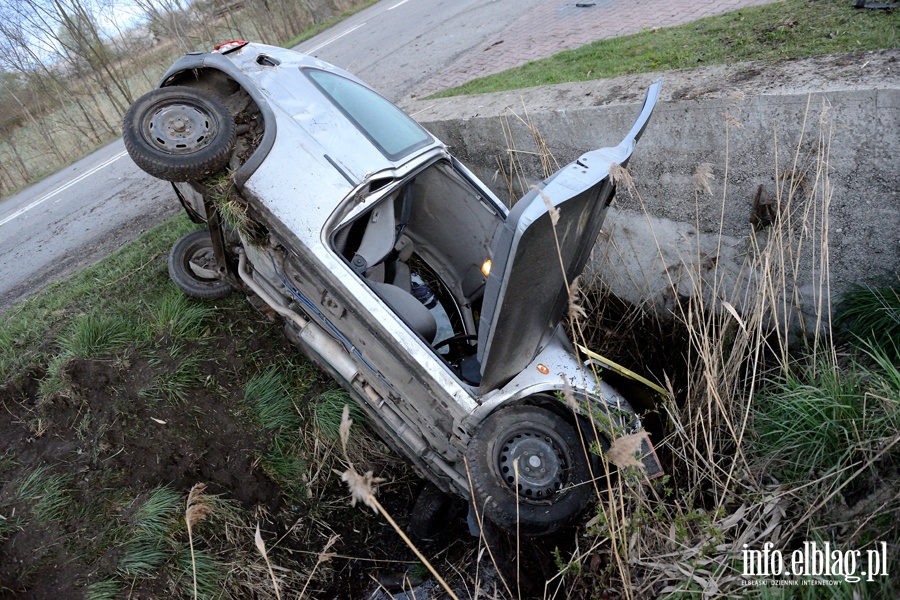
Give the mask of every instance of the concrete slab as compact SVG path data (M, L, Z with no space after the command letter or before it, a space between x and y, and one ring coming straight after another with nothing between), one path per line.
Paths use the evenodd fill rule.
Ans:
M628 168L636 184L633 194L621 188L595 253L594 275L624 298L665 309L698 292L724 297L738 308L756 300L761 277L759 259L772 243L796 255L780 275L783 295L800 310L788 309L782 318L814 323L817 310L852 284L866 284L900 269L900 49L765 64L751 63L666 73L662 98ZM407 110L442 140L503 198L511 195L501 173L513 171L509 159L517 157L512 197L547 175L548 148L558 164L566 164L588 149L616 144L630 127L647 86L659 74L645 74L608 80L406 104ZM761 209L753 203L760 186L773 197L787 224L776 234L767 225L754 229L751 222ZM708 191L698 184L698 169L710 172ZM704 274L718 282L717 288L701 281Z

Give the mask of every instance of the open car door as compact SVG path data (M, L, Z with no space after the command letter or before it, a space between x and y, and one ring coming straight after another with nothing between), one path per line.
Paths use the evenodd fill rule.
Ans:
M492 266L486 285L478 331L478 357L481 367L481 388L483 392L502 386L526 367L546 343L560 322L567 308L569 284L581 274L602 226L616 187L609 175L611 163L625 166L646 126L658 98L662 82L661 78L650 86L637 120L619 145L588 152L547 179L520 199L511 210L506 221L499 226L492 240ZM555 224L550 208L559 216Z

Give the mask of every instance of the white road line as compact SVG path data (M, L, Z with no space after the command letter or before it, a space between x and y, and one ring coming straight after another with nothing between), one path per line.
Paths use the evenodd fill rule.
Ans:
M98 166L86 172L64 185L52 191L15 212L0 221L1 226L11 221L56 195L64 191L70 187L78 183L126 155L127 151L122 151Z
M387 9L389 11L394 9L404 4L411 0L402 0L402 1L392 6Z
M311 49L302 51L306 54L312 54L327 45L341 38L358 29L366 24L366 21L338 35L333 37L326 41Z

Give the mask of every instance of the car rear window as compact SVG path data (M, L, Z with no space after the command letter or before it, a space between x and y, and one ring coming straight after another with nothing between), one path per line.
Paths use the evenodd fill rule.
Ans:
M431 136L410 117L377 93L353 81L333 73L316 69L305 69L306 74L314 83L379 149L388 159L395 160L431 142Z

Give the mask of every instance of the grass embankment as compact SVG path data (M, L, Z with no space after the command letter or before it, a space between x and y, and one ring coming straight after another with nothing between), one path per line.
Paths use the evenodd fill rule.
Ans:
M402 571L406 557L375 543L372 551L354 538L354 530L391 539L346 502L343 485L331 475L342 409L349 397L286 344L279 326L260 315L238 294L210 303L185 298L168 279L165 256L175 240L193 227L182 217L159 226L120 251L5 312L0 331L0 552L0 596L119 598L128 590L144 597L192 597L195 567L200 598L274 598L264 565L254 546L254 527L258 522L283 587L296 591L305 586L323 548L368 559L371 551L391 557ZM393 473L393 496L402 508L411 493L402 466L382 457L378 443L357 432L349 449L357 461ZM314 597L338 597L369 577L357 573L356 563L329 561L315 568ZM209 485L203 498L206 513L188 536L184 497L196 482ZM377 560L363 566L385 565Z
M494 92L536 86L614 77L629 74L748 61L785 59L897 47L900 11L858 10L847 0L788 0L762 6L746 8L672 27L650 30L632 35L598 41L489 76L483 77L433 95L437 97Z

